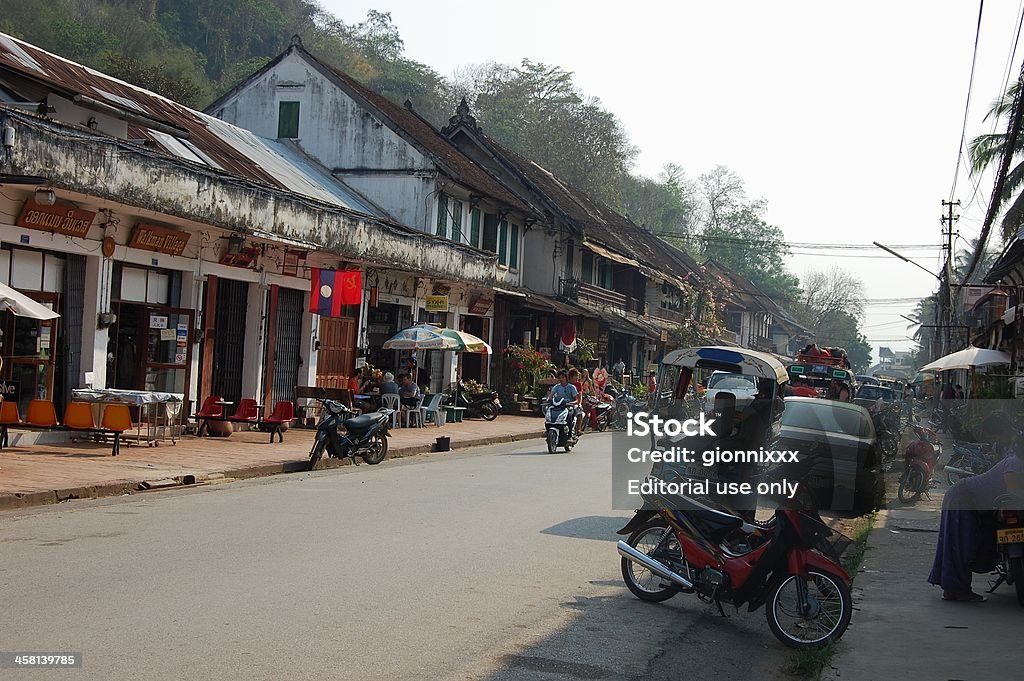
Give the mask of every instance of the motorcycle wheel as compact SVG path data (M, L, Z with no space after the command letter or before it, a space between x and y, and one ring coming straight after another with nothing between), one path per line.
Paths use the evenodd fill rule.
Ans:
M373 435L369 444L370 452L362 455L363 460L368 464L372 465L379 464L386 457L388 450L388 439L382 433L378 432Z
M963 469L967 466L966 456L961 455L954 458L945 466ZM948 484L951 486L960 480L967 476L947 470L946 476Z
M679 589L653 573L646 568L623 557L621 561L621 570L624 581L631 593L639 599L650 602L662 602L679 593ZM655 550L666 532L672 532L665 521L658 517L641 526L630 535L626 542L630 546L649 555ZM664 550L668 551L674 560L682 560L681 551L677 538L673 536L667 540L667 545Z
M927 483L924 472L919 466L912 466L901 475L898 491L898 497L900 502L909 504L917 501L926 487Z
M1009 559L1009 571L1013 579L1019 606L1024 608L1024 558L1017 558Z
M852 615L852 600L849 587L842 578L823 570L808 567L806 581L809 598L813 599L813 618L799 614L798 601L797 576L787 574L775 579L769 588L766 611L767 622L772 633L787 647L800 650L819 649L840 638L846 630Z
M480 415L484 420L491 421L495 420L499 414L497 407L493 402L484 402L479 409Z
M310 454L310 459L309 470L313 471L322 455L326 446L326 440L315 442Z
M604 432L607 428L609 426L607 413L597 419L596 430L598 432Z
M547 448L549 454L554 454L557 447L558 439L558 434L556 430L552 429L548 429L545 436L546 440Z

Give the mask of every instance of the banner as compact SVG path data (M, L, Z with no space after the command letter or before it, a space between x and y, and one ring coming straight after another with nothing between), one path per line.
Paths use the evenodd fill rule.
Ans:
M332 317L342 317L342 305L359 305L361 301L362 288L361 271L340 271L311 268L310 306L309 311L321 316Z

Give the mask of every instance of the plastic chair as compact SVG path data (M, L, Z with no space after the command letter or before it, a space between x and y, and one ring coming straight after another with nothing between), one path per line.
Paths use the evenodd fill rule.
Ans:
M19 425L21 422L20 412L16 401L0 401L0 449L8 446L8 426L13 425Z
M72 402L67 405L64 416L63 422L65 428L77 430L95 430L95 422L91 405L84 402Z
M107 431L114 432L114 441L112 451L112 456L116 456L119 452L120 439L123 432L130 430L134 427L128 405L122 404L107 404L104 409L101 421L101 429Z
M294 418L294 406L292 402L286 401L281 401L276 403L273 413L267 418L262 421L261 424L270 428L270 442L273 443L275 433L277 434L280 442L283 442L283 431L290 423Z
M55 409L52 401L36 399L29 402L26 419L25 423L32 426L47 428L57 427L59 424L57 420Z
M418 398L417 403L412 407L408 407L402 404L400 412L402 416L405 427L412 427L412 423L416 421L416 427L422 427L423 425L421 408L422 409L424 398L422 394Z
M219 419L223 418L223 405L217 403L223 401L223 397L218 395L211 395L204 400L201 409L196 412L193 417L199 424L197 430L197 435L201 436L204 429L208 430L207 419Z
M441 408L448 395L441 393L430 395L430 401L421 408L421 422L425 424L427 421L427 417L433 415L433 421L438 428L445 422L445 411Z
M259 418L258 405L255 399L246 398L240 400L238 407L232 416L228 418L229 421L240 422L257 422Z
M380 396L382 407L393 410L391 417L392 423L392 427L397 428L399 423L399 415L401 407L399 397L397 394L390 393L380 394Z

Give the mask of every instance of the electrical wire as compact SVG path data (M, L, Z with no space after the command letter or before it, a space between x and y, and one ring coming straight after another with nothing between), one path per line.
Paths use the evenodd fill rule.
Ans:
M948 201L952 202L955 192L960 169L960 164L963 157L963 152L972 93L980 34L983 12L984 0L980 0L972 58L971 67L961 134L957 157L957 161L952 185Z

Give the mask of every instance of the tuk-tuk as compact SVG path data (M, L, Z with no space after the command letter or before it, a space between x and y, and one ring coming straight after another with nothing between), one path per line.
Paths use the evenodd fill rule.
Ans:
M832 380L836 380L847 385L850 391L851 399L855 394L858 383L856 376L852 370L845 368L841 358L826 357L798 354L795 362L786 367L791 386L805 384L814 390L819 397L827 397ZM801 396L810 396L801 393L797 393Z

